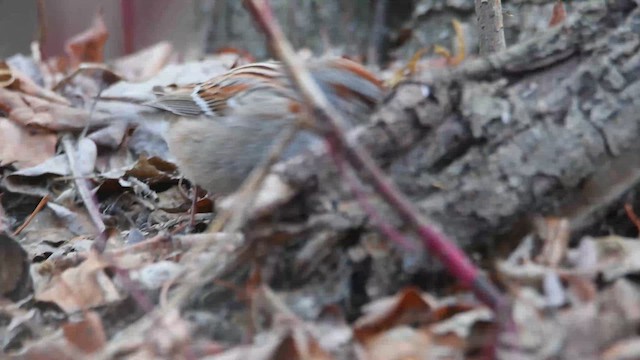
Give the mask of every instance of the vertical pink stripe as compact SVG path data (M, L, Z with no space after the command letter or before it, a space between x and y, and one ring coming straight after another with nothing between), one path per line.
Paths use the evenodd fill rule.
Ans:
M123 28L123 40L124 54L128 54L134 51L134 47L133 41L134 33L135 13L134 11L133 0L121 0L121 9Z

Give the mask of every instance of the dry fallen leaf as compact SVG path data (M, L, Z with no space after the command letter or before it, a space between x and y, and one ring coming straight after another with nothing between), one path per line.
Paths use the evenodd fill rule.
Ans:
M376 360L394 360L417 359L427 359L434 358L432 351L433 346L431 337L426 331L416 329L406 326L399 326L381 333L375 336L366 343L365 348L369 359Z
M424 319L426 315L434 309L435 305L434 301L430 296L421 294L416 288L408 288L393 297L378 300L373 303L369 304L363 308L364 315L356 321L354 328L355 336L361 341L365 341L369 338L385 330L407 322L414 322L422 317Z
M15 77L11 69L6 62L7 61L2 60L1 62L0 60L0 87L6 87L10 85L15 81Z
M607 349L602 353L600 358L604 360L631 360L640 358L640 337L634 337L634 338L622 340L617 342Z
M74 67L78 65L82 62L104 62L104 53L103 55L104 45L108 37L108 32L101 12L95 16L90 27L83 32L69 39L65 45L65 49L67 54L71 60Z
M51 133L33 130L22 127L7 119L0 117L0 165L5 165L12 163L17 169L34 166L40 164L54 156L57 139L56 135Z
M19 91L32 96L39 97L46 100L64 105L70 105L70 102L65 98L48 89L42 87L38 85L30 78L27 75L16 69L11 69L12 74L15 78L14 82L8 86L9 89Z
M76 267L65 270L62 274L54 276L48 285L43 289L36 291L35 299L39 301L52 302L59 306L65 313L71 313L114 302L121 298L115 286L103 270L108 264L104 263L95 252L91 252L86 260Z
M71 174L67 157L64 154L55 156L35 166L24 168L12 173L5 177L3 184L9 191L17 193L28 194L42 197L49 194L49 180L54 177L70 175Z
M294 329L291 333L284 337L269 358L272 360L284 359L299 360L330 360L335 358L321 348L316 339L312 337L309 333L301 329Z
M543 242L543 247L536 259L537 262L552 267L557 267L564 258L567 251L570 238L570 228L568 219L564 218L546 218L540 219L536 222L536 230Z
M18 92L0 88L0 110L8 114L9 119L24 126L32 126L38 128L45 128L54 131L79 131L83 129L87 126L91 127L104 126L110 123L109 116L95 112L91 114L86 110L72 107L33 96Z
M66 340L85 353L90 354L94 353L100 350L105 346L107 339L100 316L95 312L90 311L86 313L81 321L75 322L67 322L62 327Z
M130 81L143 81L148 79L155 75L166 65L167 65L173 54L173 46L168 41L161 41L134 53L120 58L114 61L113 65L116 72L122 74Z
M565 20L567 15L565 9L563 0L557 0L555 4L554 5L552 12L552 16L549 22L549 27L552 27L561 23Z
M47 209L51 210L64 226L68 230L75 235L82 235L95 234L96 229L87 212L85 207L80 207L75 204L70 204L66 207L50 201L47 205Z
M640 243L639 239L627 238L613 235L595 239L596 243L599 247L598 262L597 260L598 267L605 281L611 281L623 276L631 274L636 274L640 272Z
M125 136L128 129L128 124L125 122L113 122L113 123L88 135L88 138L94 141L98 146L105 147L111 149L117 149L122 142Z
M40 341L28 345L25 350L18 355L11 357L12 360L48 360L52 359L61 360L78 360L82 354L69 347L67 343L60 338L52 339L45 337Z

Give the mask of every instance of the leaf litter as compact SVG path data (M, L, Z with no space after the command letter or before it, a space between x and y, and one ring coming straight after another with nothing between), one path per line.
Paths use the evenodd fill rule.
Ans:
M187 233L191 199L196 193L195 231L212 219L213 202L181 178L160 136L165 126L157 122L142 122L149 109L116 101L118 97L151 96L153 86L195 82L222 72L234 64L236 55L227 53L211 56L201 62L179 64L169 43L162 42L125 57L104 64L103 47L109 35L100 14L87 30L67 41L65 56L41 64L30 58L0 61L0 160L3 196L32 199L12 206L1 218L16 228L33 209L33 199L51 199L30 217L25 229L14 237L6 224L0 230L0 330L2 350L14 359L149 358L259 359L443 359L500 357L525 359L578 358L630 359L639 357L640 287L635 279L640 271L640 240L612 235L602 238L584 237L572 243L566 219L539 219L538 232L523 240L519 247L488 271L512 297L511 322L505 323L463 289L448 286L443 290L415 288L406 281L385 285L381 275L378 283L358 284L358 266L369 260L384 268L399 258L394 247L373 247L371 242L342 245L353 241L353 229L342 229L338 220L327 218L277 225L260 221L245 233ZM101 232L76 188L77 180L85 181L96 204L105 230ZM455 66L464 59L464 54L449 55L443 50L423 64ZM333 249L313 261L300 237ZM420 53L409 66L389 75L395 83L402 72L416 72ZM73 136L73 154L65 153L60 140ZM204 269L218 274L213 280L198 278ZM326 227L340 230L326 233L316 230ZM342 275L330 269L346 269L353 268ZM107 245L103 250L95 246L99 240ZM248 235L261 241L247 241ZM191 286L199 292L183 290Z

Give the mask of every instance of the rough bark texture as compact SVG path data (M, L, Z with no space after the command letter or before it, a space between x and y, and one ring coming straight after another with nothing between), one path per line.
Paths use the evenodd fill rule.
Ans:
M529 230L527 219L538 214L569 216L574 230L593 224L627 191L640 182L638 134L640 130L640 10L635 0L605 0L576 3L567 22L485 59L468 59L459 68L424 73L397 87L358 138L416 204L440 228L467 249L509 243L500 239L503 234L519 235ZM301 194L263 222L255 221L248 226L247 239L255 238L264 281L277 291L292 310L306 318L316 318L327 304L341 304L348 317L353 319L368 300L394 293L406 284L416 284L437 294L450 284L437 265L419 252L391 251L394 247L366 222L366 217L325 155L296 158L274 170L280 177L302 189ZM221 300L230 298L226 290L205 288L195 296L193 305L225 315L225 321L215 321L223 338L231 336L238 323ZM248 265L223 274L232 282L248 273ZM389 220L402 227L389 208L380 204L380 211ZM286 246L268 246L274 242Z
M499 234L527 230L522 221L535 214L553 214L570 216L575 230L586 226L640 179L635 169L640 107L640 13L634 1L591 1L578 6L567 23L489 58L468 61L458 69L423 74L415 81L400 86L390 100L375 116L377 123L363 134L362 139L381 162L388 165L395 180L422 210L447 233L464 245L485 244ZM290 164L284 176L294 182L308 184L317 169L317 159L308 158L301 164ZM313 197L322 197L341 188L334 173L319 174L320 191L314 193Z

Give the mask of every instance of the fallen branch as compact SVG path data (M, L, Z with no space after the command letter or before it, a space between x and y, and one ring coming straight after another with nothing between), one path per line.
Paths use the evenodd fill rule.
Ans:
M496 287L483 276L464 253L449 239L429 225L416 208L397 188L387 177L363 148L356 143L347 140L345 122L341 115L329 105L328 101L297 56L285 37L266 0L245 0L245 5L250 11L266 35L276 55L285 64L293 82L309 107L317 122L330 129L324 134L331 145L335 141L334 149L343 151L346 159L356 169L361 169L371 179L374 186L380 194L398 213L406 222L414 226L417 233L429 249L462 284L472 287L474 294L495 311L507 303Z

